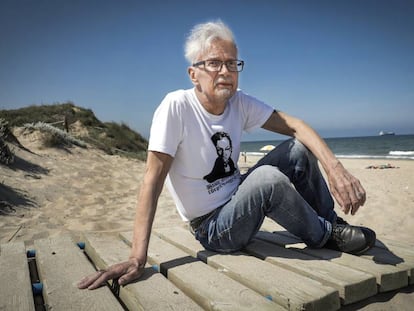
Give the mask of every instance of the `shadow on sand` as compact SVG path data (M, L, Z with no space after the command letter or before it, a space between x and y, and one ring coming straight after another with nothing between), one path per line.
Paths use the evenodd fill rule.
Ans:
M12 215L16 213L16 207L22 207L26 208L31 207L37 207L36 202L27 197L27 195L2 183L0 183L0 215Z
M19 170L34 174L40 174L47 175L49 172L49 170L39 165L30 162L18 156L15 156L15 158L14 163L9 166L10 169L15 170Z

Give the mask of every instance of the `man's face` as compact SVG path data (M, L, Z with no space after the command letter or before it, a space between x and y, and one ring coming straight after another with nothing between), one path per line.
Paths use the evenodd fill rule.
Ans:
M192 80L197 90L210 104L215 103L221 104L227 102L236 92L238 85L238 72L230 72L224 64L219 72L210 72L205 70L202 66L198 68L191 67L189 72ZM237 60L237 50L233 43L229 41L216 40L212 42L210 48L204 54L199 57L198 61L209 60L218 60L222 61Z
M232 150L231 149L230 143L227 138L223 138L217 141L217 151L218 155L223 157L225 161L228 161L229 157L230 158Z

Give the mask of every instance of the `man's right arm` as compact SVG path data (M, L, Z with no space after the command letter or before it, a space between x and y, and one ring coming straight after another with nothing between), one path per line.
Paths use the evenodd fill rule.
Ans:
M86 288L90 289L94 289L99 287L109 280L119 278L118 282L122 286L138 279L143 273L147 258L147 253L152 225L156 210L158 199L163 187L164 182L172 163L173 159L170 155L164 153L148 151L148 154L145 173L138 199L134 224L134 230L132 248L130 257L128 261L122 262L109 267L107 270L98 272L90 276L85 277L79 282L78 287L82 289Z
M134 224L134 230L131 254L130 259L136 258L140 265L144 266L146 262L148 246L153 222L159 197L161 193L164 183L173 159L170 155L164 153L149 151L147 161L146 170L140 192L137 206Z

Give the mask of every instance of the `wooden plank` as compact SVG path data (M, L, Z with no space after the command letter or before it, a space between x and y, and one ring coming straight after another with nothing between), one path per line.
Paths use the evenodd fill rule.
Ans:
M150 242L148 254L148 260L152 265L157 265L162 273L167 275L172 282L206 310L283 310L283 308L274 303L252 290L233 280L227 276L208 266L199 260L192 257L186 253L156 236L152 235ZM123 233L122 236L126 242L131 243L132 233Z
M407 271L408 275L408 285L414 284L414 251L410 248L409 244L403 246L402 242L397 242L390 240L384 239L384 242L382 242L377 238L375 247L361 255L358 257L368 259L378 264L384 264L393 266ZM286 231L281 231L276 233L278 233L289 238L295 239L298 242L302 243L300 239Z
M370 260L348 254L327 249L314 249L306 247L306 245L295 237L275 232L273 233L261 231L255 236L259 239L285 247L295 251L303 253L339 264L350 268L368 273L375 276L379 291L382 292L393 290L404 287L408 285L408 274L406 269L389 265L378 264Z
M329 261L317 258L287 249L281 247L270 243L255 239L246 247L246 251L264 260L318 281L325 285L335 288L339 291L342 304L348 304L362 300L376 294L377 292L376 280L374 276L366 273L333 263Z
M393 255L397 257L395 259L404 261L402 262L408 266L409 282L410 285L414 284L414 248L413 244L401 241L397 241L384 238L381 238L381 240L377 240L375 245L377 249L381 249L381 248L386 250Z
M317 281L308 278L286 269L268 263L240 252L231 254L220 254L204 250L198 241L196 241L189 231L178 227L172 228L164 228L155 230L155 234L159 235L164 239L181 248L191 255L199 258L246 286L250 287L288 309L309 310L336 310L340 308L339 294L337 290L324 285Z
M389 248L389 245L395 246L406 249L408 251L413 254L414 254L414 242L412 241L401 241L388 238L384 237L381 237L380 240L377 240L375 246L377 247L381 247L387 249Z
M402 268L407 270L409 279L409 284L414 284L414 256L410 255L409 252L405 252L404 249L390 246L393 250L376 247L373 248L361 255L362 259L363 258L369 259L377 263L382 264L386 264Z
M77 284L80 279L86 275L92 274L95 270L84 254L76 245L68 235L61 236L39 240L35 240L34 244L36 251L36 261L41 281L43 282L43 295L48 309L61 310L124 310L108 287L102 287L93 291L77 289Z
M25 247L23 242L14 242L0 245L0 273L2 280L0 287L0 310L20 310L24 311L27 310L34 311L35 309L32 291L30 276L27 259Z
M119 296L129 310L201 310L203 309L188 297L179 289L169 281L161 274L156 271L149 265L147 265L143 275L139 281L120 288ZM111 234L88 233L83 235L82 239L85 243L85 251L97 267L101 269L105 269L109 266L124 261L129 257L131 249L115 235Z

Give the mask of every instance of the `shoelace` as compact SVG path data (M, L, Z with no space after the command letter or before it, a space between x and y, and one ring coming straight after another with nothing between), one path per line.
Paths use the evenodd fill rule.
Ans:
M340 225L336 224L338 225L333 226L332 231L333 231L332 238L334 240L338 243L342 243L343 241L344 240L340 237L342 236L341 234L343 230L344 230L346 226L344 225Z

